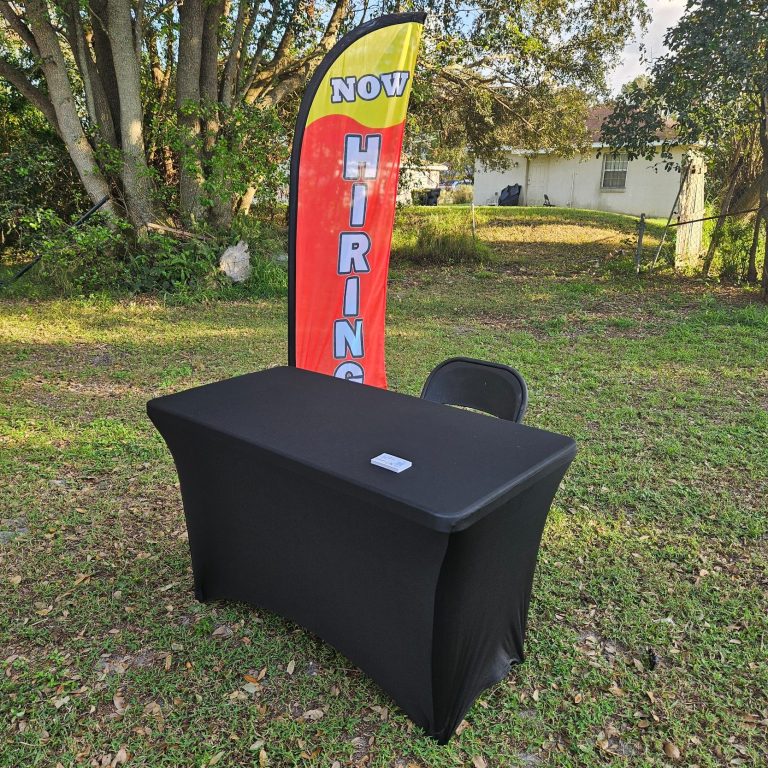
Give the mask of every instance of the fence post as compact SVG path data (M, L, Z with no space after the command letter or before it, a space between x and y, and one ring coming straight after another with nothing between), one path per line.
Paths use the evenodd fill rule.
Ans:
M638 235L637 247L636 252L635 259L636 275L640 273L643 240L645 228L645 213L641 213L641 215L637 225Z

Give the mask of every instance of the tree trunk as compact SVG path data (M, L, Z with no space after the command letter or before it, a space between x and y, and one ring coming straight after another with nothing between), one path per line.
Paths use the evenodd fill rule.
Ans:
M80 15L79 4L73 0L69 0L65 8L65 21L67 29L67 37L79 70L84 89L89 117L93 125L98 131L102 139L106 141L110 146L117 147L115 131L108 100L99 74L92 56Z
M756 284L758 279L756 263L756 257L760 232L763 220L759 212L755 215L753 231L753 237L750 248L749 255L748 266L746 276L746 281L751 284Z
M735 200L733 200L732 207L735 212L744 211L750 211L754 209L759 205L761 177L758 177L749 181L747 185Z
M768 302L768 87L761 93L760 126L759 136L762 156L762 174L760 192L760 209L757 216L762 218L765 224L765 248L761 286L762 299ZM768 50L765 56L768 60Z
M708 276L711 265L719 240L722 229L728 214L738 178L738 174L744 159L739 146L739 156L734 165L730 171L726 188L723 195L720 215L716 223L702 267L702 273L704 277Z
M204 162L208 165L220 133L218 66L218 54L220 43L220 20L224 10L224 0L213 0L207 8L205 13L202 43L202 53L200 79L200 94L206 117L204 129ZM214 177L214 187L211 204L208 214L208 220L211 225L220 229L228 228L233 220L231 183L228 178ZM216 173L217 169L206 167L206 177L210 179L211 170Z
M146 234L146 226L155 219L152 184L145 154L139 63L135 54L130 0L107 0L107 30L111 45L113 62L118 76L117 81L120 106L121 145L123 157L122 178L129 218L140 236Z
M106 30L107 8L105 0L89 0L89 7L92 29L91 42L95 58L96 71L101 82L104 94L111 117L114 135L114 145L118 148L121 144L121 126L118 84L109 38Z
M231 106L236 84L238 70L240 65L241 49L246 29L246 24L250 4L245 0L239 0L236 20L229 52L223 73L220 94L220 101L225 108ZM253 9L251 18L255 18L260 6Z
M110 195L109 186L96 161L93 150L85 134L76 109L75 101L68 75L65 60L55 31L51 23L47 7L44 0L28 0L26 6L31 28L41 55L41 64L56 117L59 133L74 164L83 185L92 201L96 203ZM109 213L115 213L113 205L110 200L102 209Z
M179 161L180 175L180 205L182 216L187 221L199 218L202 213L201 197L203 176L202 171L200 139L200 81L202 58L202 43L205 13L203 0L186 0L179 8L180 25L179 30L177 80L176 91L178 119L184 133L184 145L183 156Z

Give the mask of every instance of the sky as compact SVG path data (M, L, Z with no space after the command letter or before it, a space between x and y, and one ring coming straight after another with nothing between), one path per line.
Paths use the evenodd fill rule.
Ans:
M685 9L686 0L646 0L651 17L649 25L642 35L637 24L635 39L630 41L625 48L621 56L621 62L608 77L608 83L613 93L618 92L622 85L647 71L647 65L642 64L640 60L640 47L642 42L646 48L646 57L656 58L665 52L663 41L664 36L668 28L675 25Z

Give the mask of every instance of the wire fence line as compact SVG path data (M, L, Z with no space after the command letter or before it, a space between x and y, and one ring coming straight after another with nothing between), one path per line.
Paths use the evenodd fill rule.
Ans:
M746 210L722 213L717 215L709 216L691 220L675 222L668 225L674 227L689 224L719 219L723 219L732 216L744 215L755 212L761 212L766 206L757 206L759 207Z

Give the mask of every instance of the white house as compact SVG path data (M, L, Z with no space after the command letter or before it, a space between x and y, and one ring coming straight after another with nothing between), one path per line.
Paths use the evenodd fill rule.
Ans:
M559 157L545 150L537 152L509 149L507 170L490 170L478 162L475 169L474 199L475 205L495 205L504 186L517 184L521 186L520 205L540 206L545 203L545 194L553 206L599 210L640 216L668 218L676 203L681 185L681 173L677 170L666 171L662 162L639 159L629 161L626 153L611 153L607 145L600 142L600 127L611 109L599 106L591 111L586 123L593 140L591 151L569 158ZM697 190L685 190L682 196L688 201L689 211L703 209L703 165L699 162L686 177L686 184L695 184ZM690 147L672 149L673 160L680 165Z
M400 170L397 198L399 204L408 205L412 204L412 192L423 189L434 189L439 186L442 173L448 171L448 166L439 164L429 165L411 165L407 158L403 158L403 163Z

